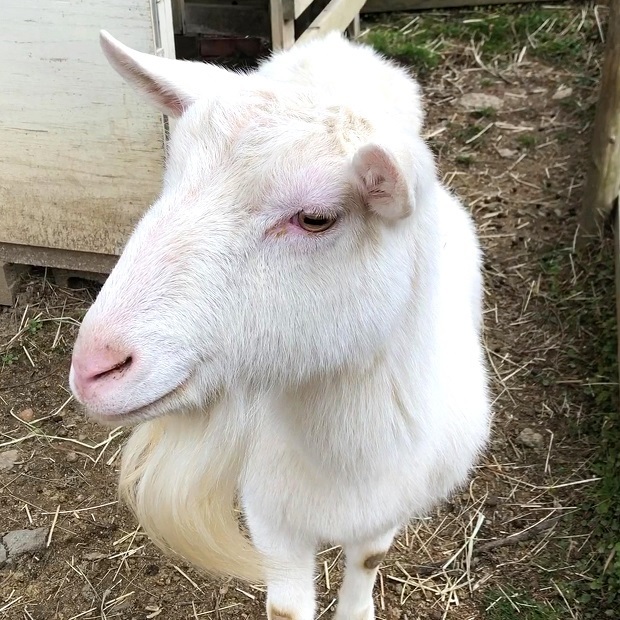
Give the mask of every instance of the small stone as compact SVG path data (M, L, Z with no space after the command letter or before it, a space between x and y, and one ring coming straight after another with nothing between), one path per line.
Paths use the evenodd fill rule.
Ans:
M468 111L481 111L487 109L499 110L503 107L503 102L499 97L484 93L468 93L459 98L459 104Z
M536 432L529 428L525 428L517 437L517 442L527 447L535 449L541 449L544 444L544 440L541 434Z
M19 555L39 552L45 550L49 528L44 527L31 530L15 530L10 532L5 535L2 541L2 546L7 550L8 559L12 559Z
M153 576L158 574L159 570L160 570L158 566L154 564L150 564L145 568L144 573L148 576Z
M500 157L508 159L513 159L518 155L518 151L506 148L498 148L497 151L500 156Z
M27 422L31 422L34 418L34 413L33 409L29 408L26 408L19 413L18 416L22 421Z
M8 450L6 451L0 452L0 471L9 471L13 468L19 457L19 450Z
M89 584L85 584L82 589L81 592L82 595L85 600L90 601L94 599L95 595L92 588Z
M490 507L496 507L499 503L499 499L497 496L491 495L486 499L486 505Z
M561 100L565 99L569 97L573 94L573 89L569 87L559 87L557 91L553 94L552 99L555 100Z
M71 451L69 451L66 455L66 461L71 463L72 462L76 462L78 458L78 456L75 452Z

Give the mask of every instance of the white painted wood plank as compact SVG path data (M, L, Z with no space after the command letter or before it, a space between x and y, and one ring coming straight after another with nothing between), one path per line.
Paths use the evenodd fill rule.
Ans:
M118 253L138 218L159 192L163 159L163 116L155 111L127 86L108 64L99 48L98 33L103 27L125 43L142 51L155 52L150 0L84 0L77 2L62 0L2 0L2 32L0 39L0 242L113 254ZM164 45L169 48L169 36Z

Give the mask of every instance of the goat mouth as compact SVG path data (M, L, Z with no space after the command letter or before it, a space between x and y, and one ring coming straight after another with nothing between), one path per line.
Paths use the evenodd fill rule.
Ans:
M190 375L174 388L162 396L146 404L126 412L120 413L103 413L93 410L87 410L87 415L92 419L98 423L107 426L131 426L152 419L156 418L171 412L180 407L180 403L179 398L187 388L192 376Z

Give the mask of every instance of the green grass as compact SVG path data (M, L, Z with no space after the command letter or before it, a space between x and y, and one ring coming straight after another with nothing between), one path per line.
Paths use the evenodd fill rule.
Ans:
M613 240L597 248L591 247L587 255L571 254L576 270L584 272L578 285L583 292L577 302L566 301L575 291L571 277L570 255L566 252L550 253L541 260L541 270L546 275L549 300L557 306L562 315L564 328L572 334L587 333L587 341L576 341L573 348L567 347L565 352L568 366L576 366L571 360L577 360L585 386L587 403L581 423L572 422L571 441L586 442L595 448L587 474L601 478L600 482L588 486L584 491L585 501L580 512L574 518L579 520L579 527L591 533L590 550L582 560L577 572L588 575L591 580L578 582L572 595L580 604L582 617L589 620L617 617L620 601L620 405L618 381L617 337ZM583 376L583 360L591 362L589 376Z
M454 134L463 144L468 146L468 148L475 148L480 144L485 142L490 132L481 133L485 128L485 123L480 124L472 123L456 129L452 127ZM480 136L473 142L468 144L468 142L477 136Z
M481 109L470 112L470 116L477 119L483 118L492 119L497 116L497 111L493 108L483 108Z
M538 142L537 136L527 133L529 134L520 134L517 138L517 142L523 147L527 149L531 149L531 148L535 147Z
M386 55L406 62L422 73L437 66L442 55L455 53L471 59L471 54L463 55L463 51L473 44L485 62L499 58L501 63L511 62L524 46L527 56L552 63L564 64L587 59L590 45L597 42L597 29L591 27L594 18L592 10L587 13L585 25L580 25L580 20L573 20L574 13L537 5L528 6L482 7L451 12L451 17L446 17L445 12L428 11L417 15L418 19L412 24L412 14L394 17L372 16L365 18L371 30L365 35L364 40Z
M485 620L563 620L568 616L565 607L558 605L557 609L553 608L547 604L541 603L528 596L512 593L506 593L494 590L487 593L486 598L487 602L484 616ZM509 601L506 594L510 597Z
M469 154L458 154L455 159L457 163L468 167L473 164L475 160L473 156Z
M0 357L1 367L10 366L19 359L17 355L9 351L10 352L3 353Z
M595 343L597 365L592 377L591 394L595 404L592 414L585 429L598 447L592 469L594 474L602 480L590 490L592 507L589 511L590 526L594 534L596 561L588 572L595 578L580 594L580 601L584 604L585 618L615 617L620 605L620 407L618 396L617 327L614 313L610 310L598 316L599 333ZM613 264L610 256L609 265L600 278L607 277L609 295L613 295ZM591 611L591 604L597 605L597 612Z
M29 320L27 324L27 328L28 332L32 335L36 334L43 326L43 322L35 318Z
M439 54L427 48L422 40L419 44L414 37L410 38L396 31L378 29L369 33L365 38L365 42L371 45L377 50L385 55L408 63L422 71L429 70L437 66L440 60Z

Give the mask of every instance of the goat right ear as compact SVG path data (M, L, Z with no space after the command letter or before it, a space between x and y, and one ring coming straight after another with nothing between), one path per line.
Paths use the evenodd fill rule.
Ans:
M109 63L125 80L159 109L170 116L178 117L193 103L202 96L221 89L237 80L239 76L223 68L201 62L177 60L136 51L121 43L103 29L100 33L100 45Z
M354 156L352 164L358 187L366 204L370 210L387 219L394 220L404 218L410 215L412 211L413 203L405 177L398 163L391 154L382 147L375 144L369 144L359 149Z

